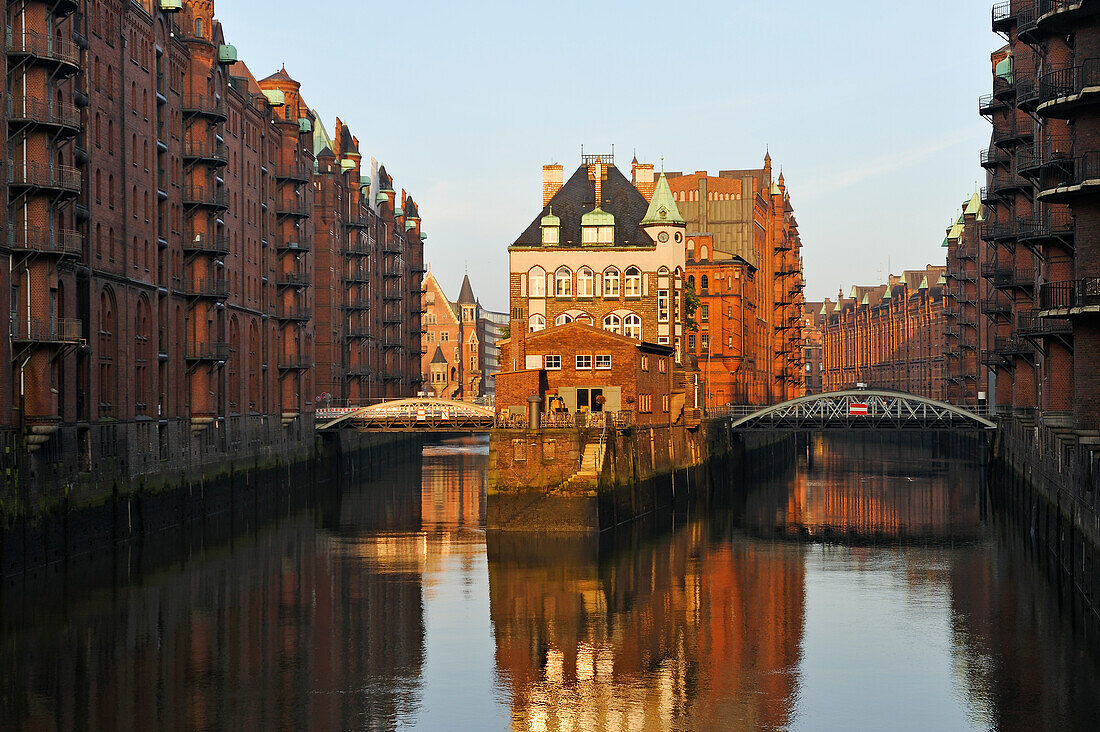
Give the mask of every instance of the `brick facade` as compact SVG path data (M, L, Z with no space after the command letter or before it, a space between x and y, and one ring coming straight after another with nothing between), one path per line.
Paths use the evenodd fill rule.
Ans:
M495 376L499 369L499 358L497 344L500 338L500 327L490 316L499 315L484 310L473 293L468 275L464 278L457 301L450 301L433 274L429 271L423 280L423 331L421 365L421 377L426 392L438 396L469 401L479 400L493 394Z
M945 321L943 301L944 267L929 266L923 270L906 271L901 276L891 276L887 284L871 287L854 286L847 297L824 301L820 317L823 349L822 390L827 391L850 389L862 382L873 388L894 389L939 400L947 398L944 369Z
M208 0L188 0L179 11L170 3L94 0L34 1L7 6L5 159L22 161L5 178L4 238L0 253L9 293L0 303L10 334L0 347L8 363L0 382L7 408L0 410L6 464L30 481L47 473L61 481L74 481L118 457L123 477L231 453L242 444L310 445L313 408L321 391L338 392L342 398L415 392L419 377L419 286L423 257L415 203L404 213L382 203L361 210L377 232L367 268L380 273L375 292L399 296L370 327L384 350L373 365L380 389L364 392L317 381L311 364L327 350L342 351L346 318L322 316L340 328L315 331L328 302L316 302L317 272L310 242L332 226L315 214L315 201L358 201L361 181L358 167L341 164L340 179L352 195L329 197L315 162L314 130L321 123L285 70L260 81L236 57ZM341 252L354 247L340 229Z

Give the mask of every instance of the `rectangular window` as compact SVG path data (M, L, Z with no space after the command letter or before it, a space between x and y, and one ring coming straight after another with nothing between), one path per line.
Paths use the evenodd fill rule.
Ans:
M658 293L657 303L658 319L659 322L667 322L669 319L670 310L669 309L669 294L668 290L659 290Z
M641 371L649 371L649 361L648 356L643 355L641 359Z
M597 227L587 226L589 227L583 227L582 236L582 243L589 244L597 243Z
M702 304L700 307L700 318L702 322L707 322L709 319L709 304Z
M688 351L694 351L696 347L696 336L693 334L688 334Z
M728 340L728 348L731 349L733 348L733 337L729 335Z
M600 370L607 370L611 369L611 354L597 354L595 357L595 369Z
M445 342L449 341L449 332L445 331L444 331L440 333L440 340L441 342Z
M658 371L661 373L665 373L667 368L666 363L666 358L658 358Z
M544 357L545 369L548 370L561 370L561 356L559 355L549 354Z
M662 395L662 411L666 413L670 411L670 397L667 395Z
M669 336L658 336L658 344L662 344L665 345L669 344L670 340L669 341Z
M709 350L709 334L701 334L701 350L705 351Z
M593 357L590 355L576 355L576 370L591 370L593 365Z
M557 244L559 240L559 228L555 226L543 227L542 232L543 236L542 239L544 244Z

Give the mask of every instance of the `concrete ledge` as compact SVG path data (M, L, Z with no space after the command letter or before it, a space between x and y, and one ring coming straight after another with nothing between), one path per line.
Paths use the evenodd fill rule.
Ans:
M517 492L505 493L493 492L487 496L486 525L493 531L510 531L560 533L598 533L600 529L598 499L595 495L566 495L531 492Z

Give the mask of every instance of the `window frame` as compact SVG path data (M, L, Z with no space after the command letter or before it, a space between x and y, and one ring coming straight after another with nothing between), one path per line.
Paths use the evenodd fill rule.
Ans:
M595 354L593 360L594 370L612 370L612 358L611 354Z
M575 354L575 370L593 370L593 356L590 354Z

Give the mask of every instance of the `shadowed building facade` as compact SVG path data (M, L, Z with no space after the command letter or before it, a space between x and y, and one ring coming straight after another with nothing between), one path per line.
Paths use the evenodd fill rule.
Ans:
M324 186L315 186L317 116L285 70L258 81L228 44L209 0L123 2L33 0L6 8L4 158L16 162L0 182L5 199L0 260L8 295L0 299L0 315L9 325L9 337L0 341L0 356L9 364L0 377L2 466L25 485L68 485L69 500L79 504L95 485L139 475L173 474L268 450L283 455L311 448L313 407L319 391L333 391L329 378L317 385L312 363L335 339L343 353L347 321L318 333L317 270L312 246L316 232L332 228L315 216L314 202L324 200ZM381 322L370 332L387 352L374 366L387 393L415 393L419 378L419 272L422 261L418 214L400 214L380 203L368 215L378 233L368 269L378 273ZM388 310L380 304L391 290L399 296ZM386 272L401 272L389 288ZM357 196L361 181L355 168L353 185ZM337 238L349 246L346 229Z
M495 375L499 370L498 343L502 334L500 322L506 318L505 313L493 313L484 309L474 294L468 275L464 276L457 301L450 301L432 272L428 271L423 281L423 331L421 362L421 377L427 393L458 400L473 401L489 397L494 393Z

